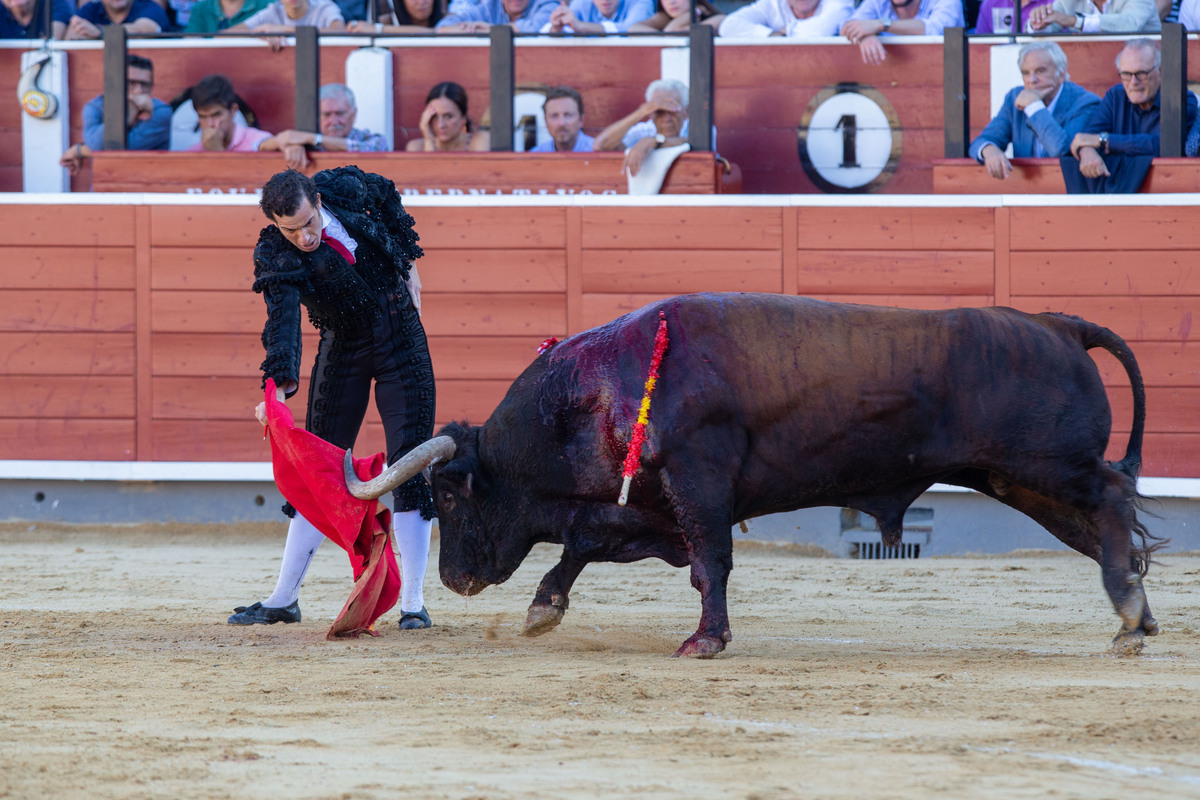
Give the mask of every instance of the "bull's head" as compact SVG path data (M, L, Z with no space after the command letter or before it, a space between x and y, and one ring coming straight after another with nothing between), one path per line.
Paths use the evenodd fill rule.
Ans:
M502 583L512 575L532 546L507 534L511 520L500 519L512 507L501 499L491 497L491 484L480 463L478 441L480 428L453 423L444 427L435 438L423 443L370 482L359 481L354 473L347 453L346 481L352 495L364 499L378 498L429 466L434 500L438 516L440 537L439 571L444 585L462 596L477 594L489 585Z

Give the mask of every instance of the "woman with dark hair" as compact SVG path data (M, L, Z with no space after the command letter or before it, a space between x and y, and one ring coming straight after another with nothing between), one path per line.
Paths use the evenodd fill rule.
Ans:
M468 115L468 103L466 91L459 84L452 82L442 82L432 88L426 98L426 105L420 117L420 127L422 138L408 140L405 150L412 152L490 151L490 136L488 132L475 129Z
M691 15L692 5L691 0L658 0L656 13L649 18L628 28L628 33L649 32L676 32L689 30L692 22L718 27L725 16L707 0L695 0L695 19Z
M444 15L444 0L379 0L378 17L377 22L359 21L351 22L347 29L351 32L362 33L407 34L423 34L433 33L434 28Z

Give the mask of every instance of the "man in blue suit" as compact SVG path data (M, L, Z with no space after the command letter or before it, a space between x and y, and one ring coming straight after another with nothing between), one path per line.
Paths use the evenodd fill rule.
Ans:
M1006 96L1001 110L970 145L969 154L986 167L992 178L1007 179L1012 168L1004 151L1011 141L1014 157L1059 157L1069 154L1072 139L1084 126L1099 102L1097 96L1068 80L1067 59L1060 46L1053 41L1037 41L1022 46L1017 54L1024 85L1011 90Z

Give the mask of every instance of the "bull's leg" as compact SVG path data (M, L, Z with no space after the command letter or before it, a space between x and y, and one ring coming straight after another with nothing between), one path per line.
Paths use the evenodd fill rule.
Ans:
M565 551L559 562L543 578L528 611L522 635L534 637L544 634L556 627L561 621L569 605L569 590L587 562L573 559Z
M1091 515L1072 506L1052 499L1034 491L1008 484L999 487L983 472L968 476L964 473L956 476L953 482L973 488L992 497L1035 520L1066 545L1102 565L1103 550L1100 537ZM1142 595L1142 614L1139 627L1145 637L1159 634L1159 627L1146 600L1143 588L1140 583L1132 590ZM1131 558L1130 570L1136 572L1138 568L1136 560ZM1123 627L1118 640L1125 631Z
M732 532L728 506L713 508L711 504L720 498L713 492L698 491L694 495L705 497L706 503L701 509L691 498L681 497L664 471L664 485L686 542L691 573L691 584L701 593L702 613L697 631L679 647L673 657L710 658L721 652L732 638L727 609L727 582L732 566ZM694 490L699 482L688 482Z
M1130 540L1133 523L1132 497L1134 492L1132 479L1106 466L1104 470L1106 483L1101 504L1093 516L1100 536L1102 552L1101 561L1103 584L1123 624L1112 644L1113 651L1123 653L1136 653L1142 649L1144 636L1142 624L1145 607L1145 595L1140 576L1131 570L1132 557Z

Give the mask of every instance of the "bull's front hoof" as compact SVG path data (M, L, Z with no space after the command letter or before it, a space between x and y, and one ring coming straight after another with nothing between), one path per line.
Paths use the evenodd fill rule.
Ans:
M725 641L719 638L696 634L689 638L674 654L674 658L686 657L707 659L712 658L725 649Z
M1113 640L1109 652L1114 655L1125 656L1131 656L1140 654L1144 647L1145 632L1139 628L1131 631L1121 631Z
M548 632L559 625L566 610L552 605L534 604L529 607L525 624L522 634L531 637L539 636Z
M1156 636L1159 634L1160 630L1157 620L1153 617L1148 615L1144 615L1141 624L1141 629L1146 636Z

